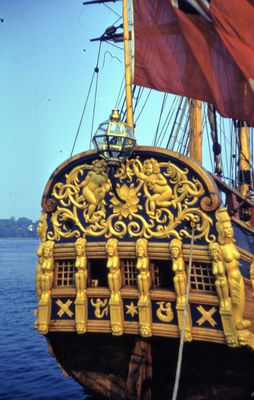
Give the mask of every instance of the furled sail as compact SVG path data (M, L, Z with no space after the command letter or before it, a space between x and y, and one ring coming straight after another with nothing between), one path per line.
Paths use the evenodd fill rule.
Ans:
M219 0L154 0L134 0L135 49L135 60L134 83L138 85L206 101L214 104L217 109L223 116L247 121L250 125L254 125L254 23L254 2L250 0L240 0L241 8L238 0L223 1Z

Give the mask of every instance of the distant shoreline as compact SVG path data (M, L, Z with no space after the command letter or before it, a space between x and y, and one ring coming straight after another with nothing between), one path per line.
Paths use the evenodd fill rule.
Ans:
M0 237L0 240L39 240L39 238L37 237L30 237L32 238L26 237Z

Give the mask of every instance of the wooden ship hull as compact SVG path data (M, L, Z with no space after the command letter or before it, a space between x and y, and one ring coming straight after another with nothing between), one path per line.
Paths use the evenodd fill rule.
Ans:
M86 152L69 159L52 174L43 194L42 204L43 210L38 229L41 243L38 249L38 264L36 276L36 285L39 306L35 325L38 331L46 336L50 351L66 373L83 385L87 393L93 393L97 398L126 399L165 399L172 394L176 376L180 338L184 343L178 399L248 399L253 392L252 371L254 340L254 300L253 296L254 274L253 258L254 230L251 225L240 220L241 211L252 213L252 203L248 200L243 202L241 195L215 179L195 162L177 153L153 147L136 147L131 157L110 175L105 161L98 159L95 151ZM227 199L227 209L222 205L221 196L223 191Z

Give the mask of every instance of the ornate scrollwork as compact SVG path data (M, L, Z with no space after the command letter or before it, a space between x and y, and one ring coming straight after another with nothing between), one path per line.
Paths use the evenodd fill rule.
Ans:
M124 238L124 236L150 238L186 237L190 238L189 230L184 223L195 220L196 224L195 239L205 238L208 242L216 240L210 232L212 220L203 210L201 206L204 202L205 189L202 183L195 177L189 178L190 172L188 168L181 169L172 162L159 162L153 158L147 159L142 162L138 157L129 160L117 170L114 177L117 190L124 203L119 200L110 189L111 185L107 175L107 167L104 160L96 160L90 164L82 164L72 169L65 177L65 182L59 182L54 185L52 195L58 203L57 208L51 217L52 229L48 234L48 240L60 240L61 237L68 238L84 236L99 236Z

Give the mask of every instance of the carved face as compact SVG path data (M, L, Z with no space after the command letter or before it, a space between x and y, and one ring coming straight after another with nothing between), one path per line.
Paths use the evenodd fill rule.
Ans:
M212 259L216 261L219 259L219 253L218 249L214 248L213 248L211 249L210 250L210 254Z
M171 249L171 253L173 258L177 258L180 254L180 250L179 247L175 246L172 246Z
M137 256L140 257L144 256L145 255L145 251L143 246L139 245L139 247L138 245L136 250L137 252Z
M51 257L52 253L52 249L48 246L44 246L43 250L43 254L44 258L48 259L49 258Z
M107 248L107 253L109 256L113 256L115 254L115 250L113 246L112 245L108 245Z
M153 167L152 163L148 162L146 163L145 161L144 166L144 173L147 175L151 175L153 172Z
M222 226L223 226L223 232L224 238L231 239L233 238L233 229L231 224L228 220L227 222L224 222Z
M76 248L76 255L79 256L83 255L84 251L84 247L81 245L76 245L75 250Z

